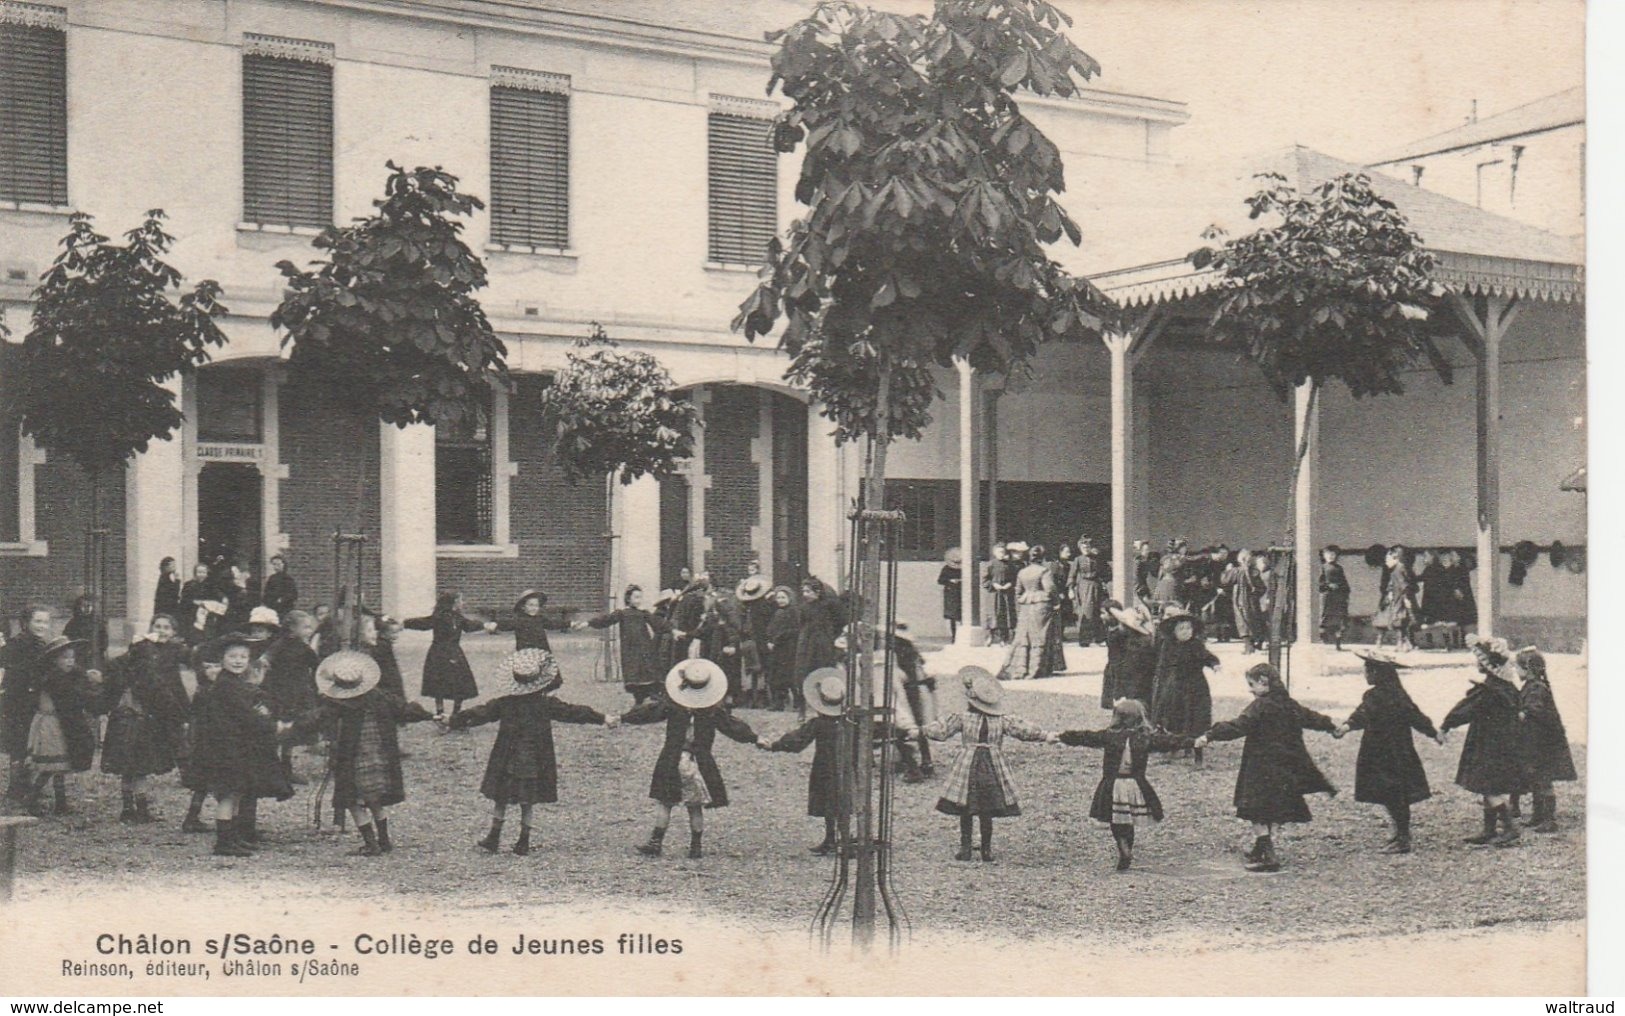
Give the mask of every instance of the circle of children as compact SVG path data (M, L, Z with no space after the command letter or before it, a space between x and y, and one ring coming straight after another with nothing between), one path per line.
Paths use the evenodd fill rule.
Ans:
M30 605L0 656L0 722L10 765L7 805L43 815L71 813L66 777L92 768L103 715L100 769L121 779L123 823L155 823L147 781L177 770L192 795L182 830L214 834L214 855L248 858L263 846L256 821L259 799L288 800L303 781L292 769L292 750L324 740L336 825L354 820L365 856L391 852L388 809L406 800L397 727L432 720L448 731L499 725L479 792L493 804L490 831L476 846L496 853L510 805L521 811L513 854L530 854L534 806L559 800L552 723L665 726L648 793L656 806L653 830L638 852L659 857L674 807L686 808L691 857L701 857L705 810L727 806L728 794L714 750L716 735L778 753L814 748L806 813L824 819L825 835L813 853L836 851L836 754L845 701L848 602L815 576L792 589L751 573L728 592L687 571L648 608L641 588L628 587L621 608L571 626L618 629L623 683L635 703L619 717L554 697L564 680L548 642L544 593L524 589L507 620L471 618L457 592L442 592L431 615L402 621L363 611L357 645L346 649L331 620L297 608L297 587L278 558L272 575L252 597L240 568L214 578L203 567L183 586L166 559L150 630L100 671L83 667L89 640L106 636L81 603L63 634L54 634L52 609ZM1146 768L1152 753L1188 754L1199 769L1210 742L1244 740L1234 796L1235 814L1254 828L1248 870L1277 871L1276 827L1311 821L1305 794L1336 792L1305 748L1304 731L1362 735L1355 775L1355 800L1384 806L1394 826L1385 854L1411 851L1410 808L1431 795L1412 732L1445 742L1446 731L1468 727L1455 782L1482 799L1483 829L1466 842L1507 847L1519 841L1519 797L1532 795L1534 832L1556 832L1554 782L1577 779L1540 652L1488 638L1473 643L1479 679L1436 729L1399 681L1403 664L1379 648L1362 654L1369 690L1341 724L1294 701L1274 666L1259 662L1245 673L1252 700L1238 716L1214 723L1206 670L1219 664L1203 643L1201 619L1175 602L1127 608L1102 598L1098 610L1109 652L1100 704L1113 714L1106 729L1048 732L1007 712L1003 681L1035 676L1030 658L1045 645L1037 596L1016 595L1010 656L998 675L970 666L957 673L965 708L937 716L934 680L902 630L890 634L895 668L875 680L895 682L893 731L907 782L933 777L928 740L960 741L936 809L959 818L958 861L992 861L992 820L1021 814L1004 749L1005 738L1100 749L1104 766L1088 812L1114 836L1118 871L1130 868L1136 824L1164 817ZM420 687L435 713L408 699L392 645L402 627L433 632ZM459 642L463 634L512 631L516 646L480 689ZM804 721L776 740L762 738L733 709L737 707L795 709ZM1015 587L1033 586L1041 559L1017 571ZM211 797L214 822L201 818Z

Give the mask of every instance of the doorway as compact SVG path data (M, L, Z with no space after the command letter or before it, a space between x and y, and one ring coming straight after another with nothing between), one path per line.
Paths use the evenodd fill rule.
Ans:
M212 566L219 560L245 567L258 579L262 578L262 478L257 466L239 463L210 463L201 469L198 479L198 561Z

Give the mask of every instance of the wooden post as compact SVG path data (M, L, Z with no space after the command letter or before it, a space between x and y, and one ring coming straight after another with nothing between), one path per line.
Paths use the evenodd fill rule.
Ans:
M962 617L958 641L962 644L977 644L968 631L978 625L977 595L980 585L980 564L982 559L977 546L978 473L976 467L976 411L977 389L974 372L968 361L962 359L957 362L959 377L959 505L960 509L959 536L962 558L961 609Z
M1477 634L1493 636L1499 613L1500 597L1499 572L1500 527L1500 350L1502 340L1520 308L1515 299L1493 296L1472 298L1456 293L1453 304L1458 317L1468 328L1462 339L1476 358L1477 534L1478 571L1476 576Z
M9 903L13 896L14 882L17 852L17 833L20 828L35 824L39 820L30 816L2 816L0 820L0 903Z
M1316 630L1316 603L1318 568L1315 563L1318 559L1313 523L1313 504L1318 453L1320 408L1311 384L1306 382L1297 386L1295 394L1294 449L1304 448L1302 459L1297 465L1294 494L1295 638L1299 643L1313 643Z

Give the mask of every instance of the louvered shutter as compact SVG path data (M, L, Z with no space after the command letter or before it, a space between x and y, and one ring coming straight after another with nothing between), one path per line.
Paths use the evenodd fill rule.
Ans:
M324 227L333 222L333 91L332 66L323 63L249 54L243 56L244 159L244 216L253 223Z
M772 121L720 113L709 114L709 261L756 265L764 262L767 242L777 233L777 157L771 143Z
M0 200L58 205L67 205L67 120L65 58L65 33L57 29L13 24L0 24Z
M490 97L491 127L491 206L493 240L499 243L563 249L569 244L569 95L560 93L494 85Z

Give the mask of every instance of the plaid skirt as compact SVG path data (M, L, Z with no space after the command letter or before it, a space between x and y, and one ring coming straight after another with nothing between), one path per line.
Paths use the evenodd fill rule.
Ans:
M1151 816L1151 809L1146 801L1137 781L1131 777L1119 776L1113 783L1112 798L1111 825L1136 825L1136 819Z
M353 763L355 804L370 804L380 801L388 795L393 784L391 762L385 747L378 719L370 711L362 719Z

